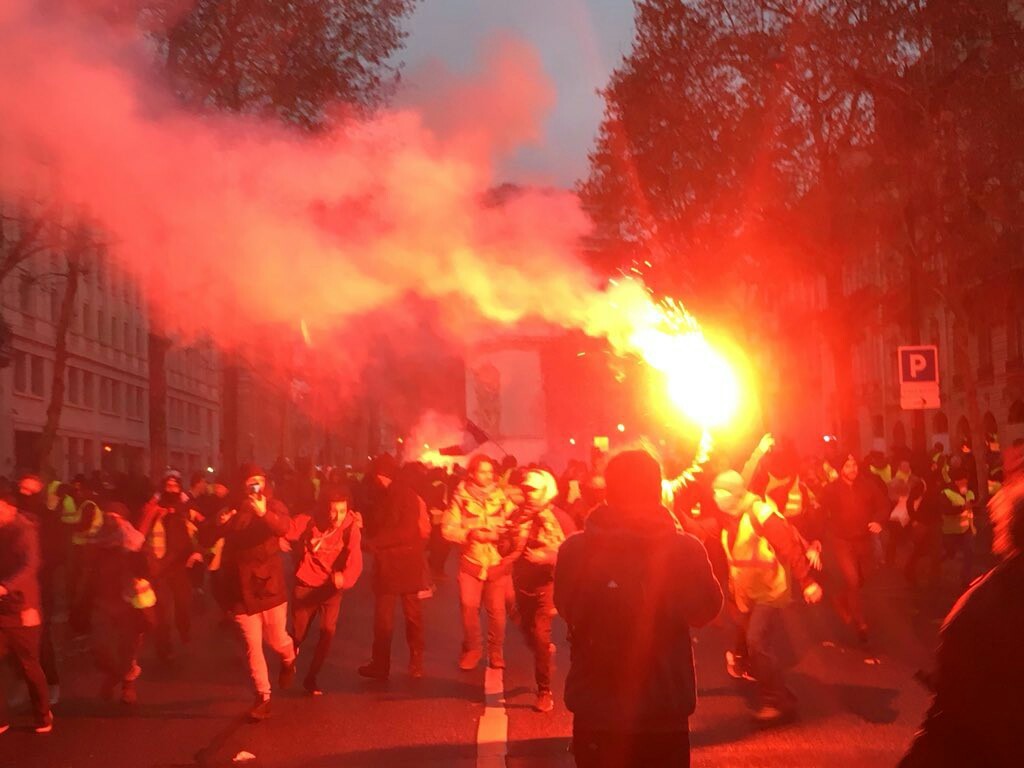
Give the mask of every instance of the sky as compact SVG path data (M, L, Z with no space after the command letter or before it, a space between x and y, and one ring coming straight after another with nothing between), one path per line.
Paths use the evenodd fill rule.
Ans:
M633 5L631 0L422 0L407 24L409 35L403 56L407 74L413 75L417 69L439 60L457 73L471 73L482 47L496 35L513 35L534 46L557 93L556 103L546 121L544 138L537 145L524 147L503 161L498 169L502 181L547 184L570 187L587 172L587 160L603 111L603 102L596 91L604 87L611 72L629 50L633 34Z

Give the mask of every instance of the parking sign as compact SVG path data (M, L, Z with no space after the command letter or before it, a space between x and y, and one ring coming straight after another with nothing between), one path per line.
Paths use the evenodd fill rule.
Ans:
M939 382L938 351L936 345L928 346L902 346L898 348L901 407L906 410L935 409L941 408Z

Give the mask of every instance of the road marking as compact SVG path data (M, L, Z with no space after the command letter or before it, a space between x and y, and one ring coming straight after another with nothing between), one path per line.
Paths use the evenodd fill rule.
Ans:
M478 725L477 742L477 768L505 768L507 751L508 725L508 717L505 705L503 671L488 666L485 673L484 684L484 694L485 708Z

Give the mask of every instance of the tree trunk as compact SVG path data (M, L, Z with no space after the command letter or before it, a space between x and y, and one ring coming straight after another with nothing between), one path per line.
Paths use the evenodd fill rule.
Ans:
M167 378L166 371L166 356L171 344L170 339L162 332L163 326L151 313L148 338L149 417L150 467L150 477L153 482L158 481L168 465Z
M65 286L56 330L55 349L55 357L51 390L45 425L39 440L38 449L39 469L46 474L48 480L57 477L56 469L53 465L52 454L61 418L65 393L65 375L67 367L67 334L74 311L74 307L81 270L80 255L76 252L67 255L67 272Z

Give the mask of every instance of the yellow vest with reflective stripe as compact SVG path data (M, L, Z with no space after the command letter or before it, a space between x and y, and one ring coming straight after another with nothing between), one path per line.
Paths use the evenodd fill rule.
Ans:
M750 517L760 513L766 518L779 513L773 501L763 501L753 494L748 494L741 507L741 515L731 547L727 530L722 531L721 538L730 568L730 583L738 608L745 613L750 611L755 604L781 605L788 602L790 593L788 575L766 538L758 534Z

